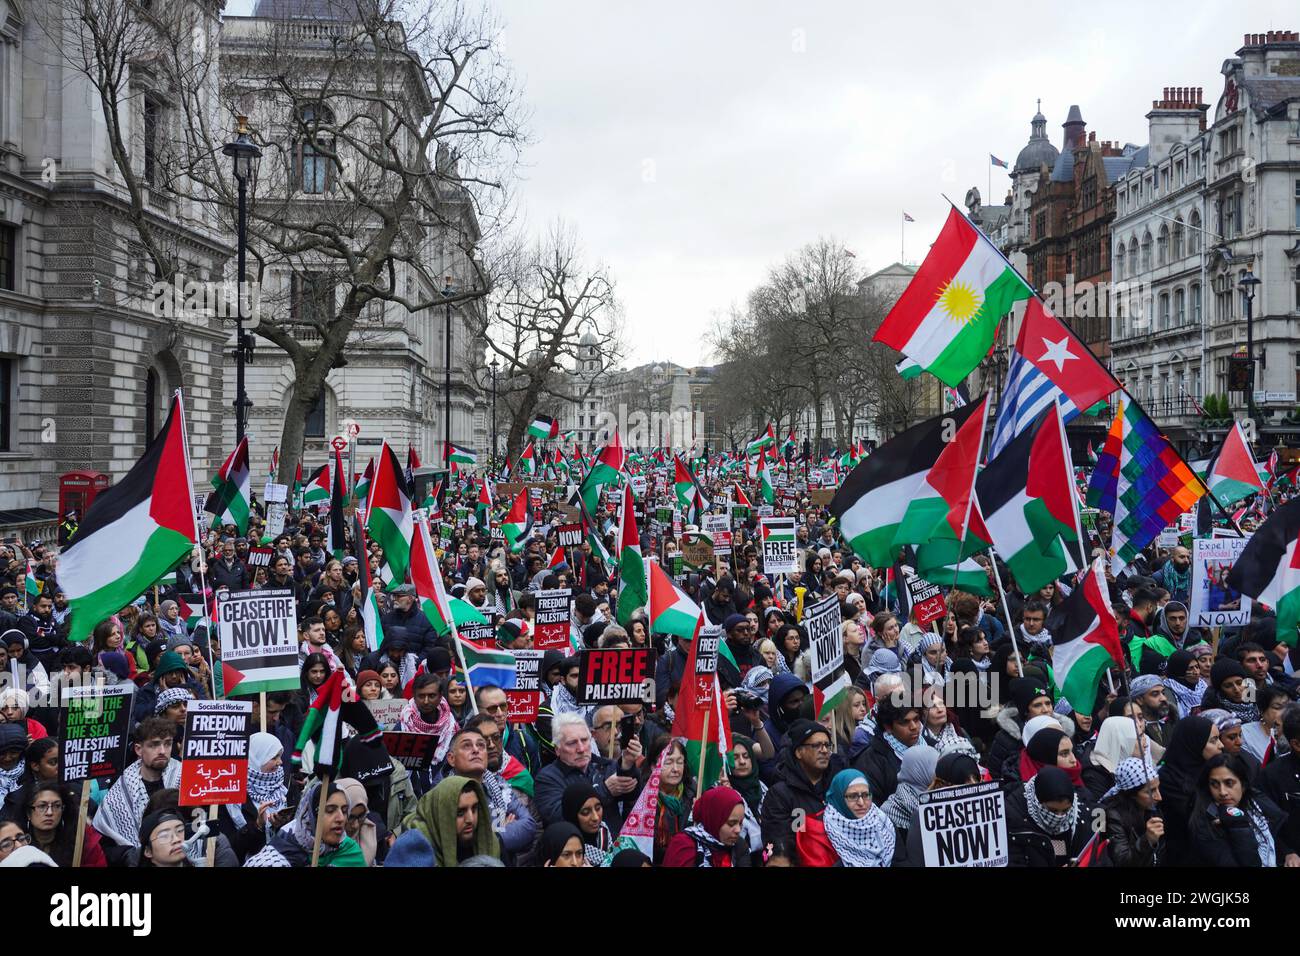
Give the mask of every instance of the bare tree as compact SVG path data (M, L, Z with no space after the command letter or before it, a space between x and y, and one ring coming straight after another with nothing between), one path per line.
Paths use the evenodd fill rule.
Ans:
M511 459L523 448L525 432L534 415L545 406L584 401L606 381L624 354L620 307L616 298L614 280L604 265L586 266L577 237L569 227L557 221L544 238L529 245L519 244L510 256L504 258L490 307L483 316L480 333L492 355L504 362L504 391L499 382L498 397L504 402L510 423L506 443L506 456ZM595 372L575 374L593 341L600 368Z

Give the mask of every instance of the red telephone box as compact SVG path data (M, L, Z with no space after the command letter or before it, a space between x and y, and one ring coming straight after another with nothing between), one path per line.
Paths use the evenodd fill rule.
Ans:
M110 478L106 473L90 472L70 472L61 476L59 483L59 514L60 520L70 512L76 510L78 522L84 518L86 511L99 493L105 491L110 485Z

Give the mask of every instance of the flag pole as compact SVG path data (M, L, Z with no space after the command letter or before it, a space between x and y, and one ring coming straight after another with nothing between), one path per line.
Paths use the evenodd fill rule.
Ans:
M324 820L324 814L330 782L330 775L328 771L322 773L322 781L320 787L320 795L317 810L317 815L310 868L317 868L319 864L320 846L323 834Z
M1004 613L1006 617L1018 669L1020 676L1024 676L1023 665L1015 635L1015 627L1010 614L1006 598L1005 589L998 568L998 556L995 548L991 546L989 550L991 555L990 560Z

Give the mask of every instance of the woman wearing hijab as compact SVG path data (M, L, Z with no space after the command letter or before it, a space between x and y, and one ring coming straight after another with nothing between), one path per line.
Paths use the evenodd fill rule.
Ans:
M652 767L660 760L655 751L662 753L662 761L659 765L660 771L660 780L655 820L654 861L656 865L661 864L668 844L671 838L688 827L694 796L694 785L688 774L686 748L681 738L664 738L666 745L656 748L652 747L651 756L647 758L647 764Z
M247 779L247 798L243 804L227 804L218 819L217 828L225 835L240 862L259 852L274 834L276 827L274 817L286 808L288 788L282 768L283 743L270 733L258 732L250 737Z
M894 854L896 835L892 821L872 802L868 783L864 774L857 769L845 769L833 778L827 793L827 802L823 820L827 835L843 865L847 867L885 867L890 865Z
M366 861L366 866L373 866L378 848L378 837L376 825L369 816L368 797L365 788L358 780L351 778L340 778L335 782L339 789L344 792L348 802L348 817L346 825L346 834L357 842Z
M1200 669L1192 652L1186 649L1177 649L1168 659L1166 668L1164 685L1177 711L1176 715L1179 719L1194 715L1200 711L1208 684L1200 675Z
M30 696L24 689L14 686L7 686L0 690L0 722L19 724L24 730L28 742L50 736L42 723L27 716L30 706Z
M905 842L914 816L913 812L918 805L919 795L929 789L933 781L939 755L937 751L925 744L919 743L904 751L898 772L897 788L883 803L880 808L893 824L896 830L896 844Z
M610 829L603 819L603 804L596 790L590 782L584 780L575 782L566 787L562 795L562 818L577 827L581 833L588 862L591 866L604 866L613 844L613 839Z
M315 783L303 793L294 819L278 831L264 848L244 862L244 867L309 867L316 838L318 804L321 796L321 783ZM357 843L346 835L347 796L332 782L326 791L325 822L322 831L318 863L319 867L365 867L365 859Z
M499 841L492 828L486 793L478 782L456 775L449 775L417 802L415 810L403 820L403 830L417 830L433 849L438 867L454 867L473 856L483 855L500 858Z
M934 778L928 789L932 791L955 786L964 786L979 783L982 779L980 767L975 757L969 754L954 750L941 755L935 765ZM896 843L893 859L890 865L898 867L924 866L924 849L921 835L919 803L911 812L905 841Z
M1078 856L1092 837L1091 818L1085 811L1068 773L1061 768L1049 765L1043 767L1035 777L1018 787L1013 785L1006 792L1006 809L1008 840L1010 845L1009 866L1026 867L1058 867L1066 865Z
M565 821L557 821L546 828L542 833L538 855L543 867L574 868L588 866L581 831L575 826Z
M1074 752L1071 739L1056 726L1047 726L1035 732L1021 753L1018 768L1020 780L1025 783L1047 766L1058 767L1066 772L1076 790L1086 791L1079 762Z
M1222 747L1215 724L1202 716L1192 716L1179 721L1175 726L1159 770L1162 814L1164 818L1168 855L1165 862L1169 865L1186 865L1191 857L1189 824L1196 795L1196 782L1207 761L1220 754Z
M1119 867L1151 867L1159 864L1164 854L1164 821L1156 809L1161 799L1158 774L1145 760L1131 756L1120 760L1113 775L1114 785L1101 796L1100 805L1105 811L1106 852L1112 865Z
M458 725L462 725L475 714L469 698L468 685L463 673L448 676L446 684L446 697L449 709Z
M738 734L732 734L733 748L728 758L727 775L732 788L740 793L746 805L743 834L751 848L761 848L761 805L769 787L761 780L755 743L751 738Z
M1087 762L1081 773L1086 794L1090 800L1099 800L1114 786L1116 769L1123 760L1142 756L1138 743L1138 725L1131 717L1113 716L1105 719L1102 723L1095 742L1087 755ZM1147 764L1155 765L1152 760L1146 759Z
M745 801L739 793L730 787L721 786L708 790L696 799L693 809L694 823L669 841L662 866L679 868L744 867L750 866L750 848L743 835Z
M1300 866L1300 856L1286 841L1283 829L1287 816L1268 796L1253 788L1248 767L1240 757L1218 755L1206 761L1198 778L1189 828L1190 843L1187 863L1191 865L1218 867L1257 867Z

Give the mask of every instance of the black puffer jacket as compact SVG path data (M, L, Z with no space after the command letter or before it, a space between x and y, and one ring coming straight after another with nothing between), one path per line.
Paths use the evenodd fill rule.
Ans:
M882 804L897 788L898 772L902 761L895 753L886 739L883 731L878 731L872 738L868 746L858 753L852 762L852 767L862 772L867 779L873 803Z
M787 746L781 752L776 783L768 790L762 805L761 818L762 843L772 845L775 851L794 858L796 854L796 812L802 811L805 818L823 810L831 775L827 772L817 784L813 784L797 761L791 748Z
M1065 840L1066 856L1071 860L1077 857L1092 837L1091 821L1092 816L1087 806L1081 800L1077 821L1073 829L1061 836L1055 838L1039 827L1030 814L1024 792L1024 784L1013 784L1005 790L1007 832L1009 847L1009 866L1047 868L1065 865L1064 861L1058 862L1053 845L1053 839Z
M1189 840L1188 865L1215 867L1262 867L1262 863L1254 829L1247 816L1238 817L1238 825L1225 826L1216 806L1211 808L1216 813L1194 811L1188 825ZM1255 793L1251 798L1266 818L1274 842L1275 858L1270 865L1281 866L1287 854L1295 851L1286 844L1282 829L1286 816L1273 801L1263 794Z

